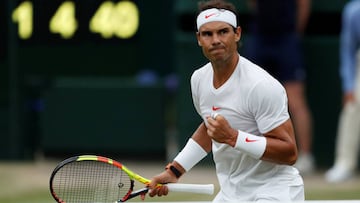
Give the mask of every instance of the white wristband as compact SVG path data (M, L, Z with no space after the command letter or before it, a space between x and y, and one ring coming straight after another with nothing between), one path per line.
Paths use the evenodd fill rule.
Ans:
M188 171L201 160L207 155L207 152L195 141L191 138L190 138L185 146L180 153L176 156L174 160L180 164L186 171Z
M266 148L266 138L262 136L258 136L247 133L240 130L238 130L238 135L235 147L234 148L244 152L248 154L252 157L258 159L260 159L264 153Z

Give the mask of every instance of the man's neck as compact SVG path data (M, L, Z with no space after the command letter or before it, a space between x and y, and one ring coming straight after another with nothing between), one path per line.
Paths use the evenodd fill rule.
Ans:
M227 61L222 61L218 63L214 62L215 63L212 63L214 74L213 80L213 84L215 88L219 88L221 86L230 78L237 66L239 60L239 56L240 55L236 54Z

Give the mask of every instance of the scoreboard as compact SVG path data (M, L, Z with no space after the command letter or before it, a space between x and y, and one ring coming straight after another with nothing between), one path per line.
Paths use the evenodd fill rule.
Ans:
M162 74L172 71L170 59L172 39L172 1L160 0L156 2L139 0L17 0L7 0L2 7L2 13L7 13L6 22L1 23L6 32L0 37L6 48L2 48L5 57L9 54L9 50L15 50L12 56L21 70L26 74L36 74L53 76L60 75L94 75L129 76L135 74L142 69L152 69Z
M139 10L135 2L129 1L123 1L116 3L110 1L106 1L92 7L92 9L86 9L91 13L86 13L85 22L81 22L81 26L87 27L89 32L100 34L102 38L108 39L114 36L124 39L133 37L137 32L139 25ZM44 28L48 28L49 33L60 35L62 39L71 39L76 33L79 27L78 23L79 23L76 15L77 9L81 5L77 5L72 1L63 1L54 4L51 0L45 2L52 2L51 5L41 4L42 10L39 10L39 15L35 22L39 22L40 27ZM34 30L34 3L30 1L24 1L17 6L12 13L12 21L17 24L18 36L22 39L28 39L32 37ZM83 3L82 8L88 6L83 4L88 1L82 1ZM50 12L40 12L42 11L46 11L47 8ZM94 8L97 9L93 12L92 12Z

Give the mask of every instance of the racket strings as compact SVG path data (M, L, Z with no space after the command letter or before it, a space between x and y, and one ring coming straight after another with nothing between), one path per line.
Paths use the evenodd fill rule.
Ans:
M54 178L53 185L54 191L58 197L61 197L63 202L70 203L76 203L103 202L101 203L113 202L120 199L125 196L131 187L130 177L124 172L115 166L103 162L93 161L81 161L79 162L73 162L65 165L58 171Z

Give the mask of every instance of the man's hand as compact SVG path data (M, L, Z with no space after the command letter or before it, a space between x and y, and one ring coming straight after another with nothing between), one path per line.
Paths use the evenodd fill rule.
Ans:
M149 185L150 191L149 190L149 195L150 197L167 195L168 193L168 187L165 185L159 185L161 184L170 183L174 183L178 182L178 180L174 174L171 171L167 170L158 175L154 176L151 181Z
M346 92L343 97L343 106L347 106L345 105L356 102L356 98L354 94L354 92Z
M209 116L207 119L207 124L208 122L207 129L207 133L209 137L217 142L227 144L233 147L235 146L237 138L238 132L238 131L232 128L229 123L223 116L219 114L214 114L216 115Z

